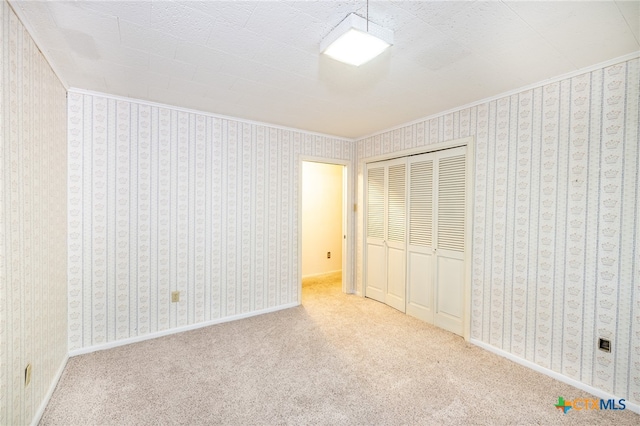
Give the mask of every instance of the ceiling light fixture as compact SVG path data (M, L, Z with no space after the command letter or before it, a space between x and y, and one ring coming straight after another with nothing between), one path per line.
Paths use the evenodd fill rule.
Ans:
M339 61L352 65L359 66L369 61L379 55L387 48L393 44L393 31L384 28L368 21L368 0L367 2L367 19L363 18L353 13L350 14L327 35L322 41L320 47L321 52Z

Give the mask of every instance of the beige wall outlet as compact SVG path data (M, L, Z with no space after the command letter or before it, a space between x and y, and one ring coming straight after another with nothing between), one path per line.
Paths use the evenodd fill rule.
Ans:
M179 302L180 300L180 292L178 291L173 291L171 294L171 302L174 303Z
M25 387L29 385L31 380L32 369L32 365L30 363L26 366L25 370L24 379Z

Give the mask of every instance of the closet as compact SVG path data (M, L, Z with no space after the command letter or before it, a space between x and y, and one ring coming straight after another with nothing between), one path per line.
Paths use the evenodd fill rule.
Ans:
M401 311L460 335L463 335L465 266L464 248L465 234L466 178L466 146L367 164L366 235L366 255L365 292L366 296L387 304Z

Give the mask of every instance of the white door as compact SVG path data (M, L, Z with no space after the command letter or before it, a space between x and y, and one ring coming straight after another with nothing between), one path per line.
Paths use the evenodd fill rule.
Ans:
M407 260L407 297L406 310L408 314L430 323L434 323L433 284L434 267L433 222L434 187L433 182L434 161L435 153L428 153L409 158L409 167L408 223Z
M406 272L406 265L405 261L406 249L405 239L406 231L406 158L388 161L387 197L386 210L387 234L386 242L387 254L387 289L385 303L401 312L405 312Z
M366 296L384 303L385 302L386 282L385 208L386 167L379 163L367 166L367 203L366 252L366 272L365 281L366 287L365 292Z
M367 166L367 206L366 251L367 259L365 296L382 302L405 313L406 271L406 164L406 158L376 163Z
M378 300L406 313L459 335L463 335L465 266L464 249L466 190L466 146L404 158L370 164L367 168L367 193L366 296Z
M435 230L434 234L435 244L435 301L434 324L459 335L463 335L464 303L464 278L465 264L464 251L466 180L466 146L437 152L434 171L434 180L437 186L434 216Z

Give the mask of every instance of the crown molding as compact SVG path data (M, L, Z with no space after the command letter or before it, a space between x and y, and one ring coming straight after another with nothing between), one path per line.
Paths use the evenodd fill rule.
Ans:
M547 85L601 69L621 63L640 58L640 51L638 51L583 68L579 69L544 80L524 86L486 98L440 112L375 132L361 137L355 138L356 142L416 124L446 115L455 112L507 97Z

